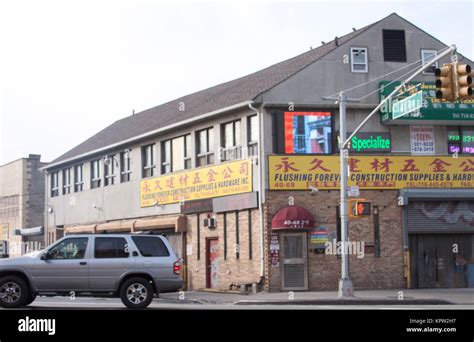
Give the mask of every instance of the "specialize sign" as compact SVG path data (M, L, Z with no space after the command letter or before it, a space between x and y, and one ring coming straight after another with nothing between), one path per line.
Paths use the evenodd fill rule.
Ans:
M391 138L390 133L386 132L359 132L353 137L351 139L348 145L349 150L352 152L391 152Z
M349 186L357 186L361 189L391 189L414 188L474 188L474 157L429 156L350 156L349 161ZM277 156L269 156L269 185L271 190L304 190L309 191L310 187L322 190L340 189L340 176L339 169L340 165L339 156L299 156L279 155Z
M140 207L146 207L161 204L167 204L193 200L218 197L250 192L252 192L252 162L250 159L220 164L213 166L200 168L189 171L180 172L149 179L145 179L140 182Z

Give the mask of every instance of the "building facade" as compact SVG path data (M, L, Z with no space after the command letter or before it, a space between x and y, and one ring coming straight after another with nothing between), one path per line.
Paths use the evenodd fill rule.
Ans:
M337 105L321 98L351 88L347 96L361 100L348 106L347 131L354 130L404 74L413 71L448 46L394 13L381 20L295 57L252 74L175 100L118 121L58 158L46 167L47 205L53 209L46 219L51 241L62 234L92 232L144 232L165 234L183 261L187 289L215 288L226 289L254 284L266 291L336 289L340 275L340 253L338 142L339 113ZM370 213L362 217L351 217L349 224L349 237L354 246L349 259L355 288L466 287L469 265L474 263L473 192L474 139L471 145L474 104L473 99L453 104L440 103L434 96L434 68L432 64L407 91L422 90L425 103L420 111L394 120L390 105L383 109L351 141L349 162L351 193L354 202L370 202ZM470 63L466 57L459 55L460 61Z
M22 158L0 166L0 241L7 242L6 251L9 256L17 256L36 249L44 248L44 216L45 208L44 204L45 198L45 178L43 174L39 169L47 165L47 163L41 162L41 155L30 154L28 158Z

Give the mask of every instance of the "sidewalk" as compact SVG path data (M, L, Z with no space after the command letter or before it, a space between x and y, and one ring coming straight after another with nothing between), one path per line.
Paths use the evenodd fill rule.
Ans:
M253 295L248 295L232 293L222 293L199 291L192 291L184 292L184 297L180 298L178 293L166 293L159 296L166 301L176 301L185 303L206 304L225 304L248 305L322 305L351 305L398 305L402 304L411 305L442 305L455 304L474 305L474 289L462 288L464 289L421 289L413 290L409 289L379 290L356 290L353 298L346 299L342 300L338 298L336 291L316 292L292 292L260 293Z

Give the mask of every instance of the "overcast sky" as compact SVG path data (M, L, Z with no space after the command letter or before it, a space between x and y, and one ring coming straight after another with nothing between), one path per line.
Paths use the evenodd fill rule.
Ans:
M198 90L240 77L299 54L334 38L379 20L393 12L397 13L447 44L456 43L459 52L474 59L473 35L474 1L329 1L285 2L267 1L249 2L238 0L225 2L179 1L166 2L149 0L119 1L84 0L78 1L31 1L1 1L0 11L0 165L32 153L41 154L43 161L50 161L117 120L132 114Z

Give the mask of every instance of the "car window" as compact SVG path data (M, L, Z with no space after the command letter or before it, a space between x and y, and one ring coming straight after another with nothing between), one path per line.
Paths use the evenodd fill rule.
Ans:
M142 256L147 257L165 257L170 255L169 251L163 242L159 237L134 236L133 235L132 239L138 248Z
M58 260L63 259L83 259L86 251L88 242L88 238L70 238L64 240L57 245L50 249L48 255L49 253L50 258Z
M101 237L95 239L95 243L94 258L128 258L129 256L128 244L125 238L113 237Z

